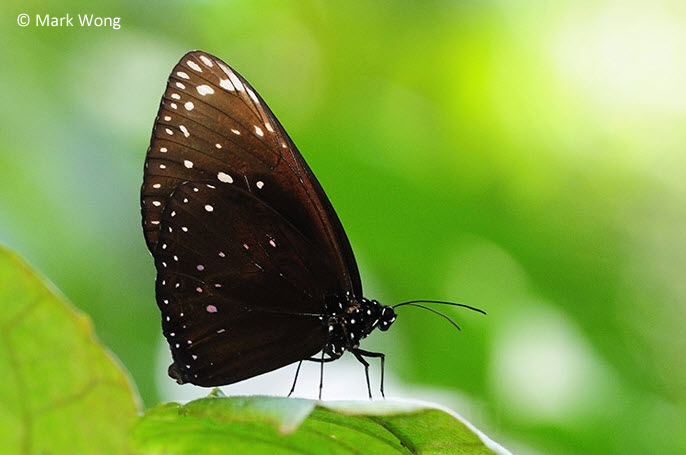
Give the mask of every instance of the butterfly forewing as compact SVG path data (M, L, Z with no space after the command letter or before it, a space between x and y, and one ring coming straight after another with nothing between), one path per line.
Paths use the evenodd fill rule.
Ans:
M174 358L169 374L179 381L208 386L228 384L310 357L328 345L331 327L327 325L327 303L332 295L337 303L348 296L363 296L359 274L347 236L325 193L290 138L261 97L238 73L216 57L197 51L186 54L171 72L156 119L146 159L141 204L145 237L157 267L156 295L163 319L163 328Z
M168 201L161 216L160 233L154 254L158 273L156 287L157 301L162 313L164 333L169 342L175 362L169 372L181 382L191 382L205 386L227 384L269 371L313 355L325 345L327 333L321 321L323 294L335 283L333 270L322 259L309 241L283 217L249 192L229 183L186 182L178 186ZM244 223L248 219L260 219L259 229Z
M148 248L154 253L159 240L162 216L170 197L180 183L191 181L202 181L233 185L252 194L285 219L308 239L326 263L333 265L337 282L330 291L343 292L348 291L361 296L362 292L359 274L349 242L337 216L321 187L288 135L262 99L240 75L219 59L206 53L196 51L185 55L173 70L161 103L148 152L142 194L143 223ZM254 220L250 217L238 223L253 224Z

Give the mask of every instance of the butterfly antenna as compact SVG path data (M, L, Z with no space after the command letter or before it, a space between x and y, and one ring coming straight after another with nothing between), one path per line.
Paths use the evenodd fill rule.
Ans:
M406 302L402 304L404 305L408 305L425 309L426 310L430 311L442 317L447 320L459 331L461 331L460 327L453 319L446 315L432 308L413 302ZM397 305L395 306L399 306L401 305Z
M392 306L393 310L394 309L401 306L407 305L418 306L417 303L432 303L448 305L460 307L468 309L486 315L487 313L483 310L464 304L446 301L432 300L414 300L400 303Z

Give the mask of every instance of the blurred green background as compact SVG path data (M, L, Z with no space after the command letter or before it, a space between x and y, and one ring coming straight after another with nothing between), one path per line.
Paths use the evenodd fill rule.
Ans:
M372 335L365 347L387 353L388 396L436 396L516 453L686 453L686 211L686 4L682 1L374 1L116 1L105 4L12 0L0 6L2 45L0 132L0 241L23 255L93 319L99 336L131 372L147 407L174 396L172 381L164 377L169 355L163 342L153 292L154 266L143 241L138 202L145 151L166 79L176 61L189 49L202 49L224 59L251 82L283 123L326 189L343 222L358 257L367 295L388 304L414 298L439 298L467 303L488 310L488 317L452 308L441 308L464 326L459 334L436 315L406 307L389 333ZM68 15L121 17L120 30L104 27L35 27L35 14ZM346 396L346 385L328 374L324 395ZM353 364L352 383L363 382L361 367ZM30 14L30 26L17 26L19 13ZM290 384L261 392L285 395Z

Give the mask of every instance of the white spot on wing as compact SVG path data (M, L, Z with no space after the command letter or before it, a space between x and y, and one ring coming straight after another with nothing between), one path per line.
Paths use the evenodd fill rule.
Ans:
M200 66L198 64L191 60L189 60L185 63L192 69L198 72L202 72L202 70Z
M196 86L196 89L199 94L204 96L209 94L213 94L214 92L213 88L207 85L203 85Z
M176 100L180 100L180 95L176 93L172 93L171 96L171 98Z
M202 54L199 58L205 65L209 67L213 67L213 63L212 62L207 56L203 55Z
M180 71L176 73L178 76L184 79L189 79L189 77L187 73Z
M176 82L175 84L178 88L183 89L185 89L185 85L184 84L180 82Z
M186 110L190 111L194 108L194 104L190 101L189 101L185 103L184 106L186 109Z
M223 146L219 143L216 143L215 146L217 149L221 149L222 147Z
M261 128L257 126L255 126L255 133L259 136L261 137L265 135L264 134Z
M206 307L206 311L209 313L217 313L217 307L213 305L207 305Z
M239 135L241 134L239 130L233 129L231 129L231 132L234 134Z
M206 207L204 207L207 212L212 212L214 209L212 205L208 204L206 205L204 206Z
M258 181L257 180L256 185L258 189L262 189L264 186L264 182L260 181Z
M173 135L173 131L171 129L167 128L165 128L165 132L169 135Z
M193 162L189 160L184 160L184 166L189 169L193 167Z
M160 150L161 153L166 153L168 151L167 148L163 147L161 147Z
M233 183L233 178L229 175L223 172L219 172L217 175L218 180L225 183Z
M235 89L233 85L230 81L229 79L220 79L220 87L221 87L228 91L234 91Z
M246 90L250 97L254 102L259 104L259 101L255 94L251 89L246 87Z
M181 130L185 137L189 137L190 135L190 134L187 129L184 125L180 125L179 128Z
M243 91L244 87L240 80L233 72L229 70L228 73L229 77L231 81L238 91Z

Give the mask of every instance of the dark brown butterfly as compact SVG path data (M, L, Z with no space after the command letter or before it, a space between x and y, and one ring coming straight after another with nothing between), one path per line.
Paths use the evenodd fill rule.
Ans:
M381 358L383 395L383 354L361 350L358 343L376 328L387 330L396 318L394 308L363 297L361 281L352 249L339 219L317 179L271 110L245 79L218 58L199 50L186 54L173 69L161 102L145 164L141 201L145 239L157 267L156 298L162 314L163 333L169 342L174 362L169 368L169 375L180 383L213 386L231 384L306 359L322 363L335 360L348 350L365 366L370 397L367 356Z

